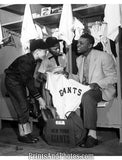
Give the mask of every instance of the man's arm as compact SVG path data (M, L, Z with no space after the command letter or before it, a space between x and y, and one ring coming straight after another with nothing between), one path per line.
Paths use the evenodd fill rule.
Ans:
M98 82L99 86L102 88L108 88L110 84L111 85L112 85L116 83L117 83L117 73L115 61L113 60L112 56L108 54L104 54L104 56L102 56L102 70L105 76L105 78L104 78Z

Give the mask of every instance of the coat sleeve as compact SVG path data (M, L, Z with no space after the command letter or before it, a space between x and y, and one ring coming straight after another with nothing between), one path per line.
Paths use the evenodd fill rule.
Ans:
M41 97L40 93L39 93L37 88L35 86L35 82L34 78L33 78L29 80L27 84L27 87L30 93L33 97L37 99Z
M39 93L37 88L35 86L35 80L33 76L34 72L34 68L32 68L31 63L27 63L26 59L21 59L19 62L18 68L20 75L22 83L23 81L25 85L26 83L27 89L28 87L29 92L34 98L39 99L37 98L41 97L40 93Z
M114 84L117 83L117 71L115 62L111 55L107 54L103 54L105 55L100 57L102 57L101 61L102 69L104 76L104 78L99 81L98 84L103 88L108 88L109 86Z

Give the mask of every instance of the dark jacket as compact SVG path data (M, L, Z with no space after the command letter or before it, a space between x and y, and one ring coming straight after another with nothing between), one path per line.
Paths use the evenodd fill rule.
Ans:
M20 85L23 86L27 87L30 93L33 97L37 98L41 97L41 96L36 87L35 88L35 84L34 77L33 77L36 65L37 62L35 60L32 54L31 53L27 53L29 54L23 55L14 60L14 61L6 70L5 68L6 78L12 79L13 80L13 84L11 85L14 85L14 81L19 82Z

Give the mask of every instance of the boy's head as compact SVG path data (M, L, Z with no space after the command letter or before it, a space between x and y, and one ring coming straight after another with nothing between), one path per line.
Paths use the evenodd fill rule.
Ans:
M36 60L39 59L43 59L45 57L46 53L46 49L48 48L46 43L41 39L36 39L38 40L34 39L30 41L30 50L32 54L33 52L33 55Z
M32 39L34 40L30 40L30 51L32 52L36 50L36 49L40 49L44 50L48 48L47 43L46 45L46 41L45 43L42 39Z
M55 37L49 37L46 39L46 43L48 47L48 48L49 51L52 55L57 56L60 54L60 43L59 42L63 41L61 40L60 40Z
M46 40L46 41L48 48L50 48L56 46L58 44L59 44L60 41L63 41L58 39L55 37L48 37Z

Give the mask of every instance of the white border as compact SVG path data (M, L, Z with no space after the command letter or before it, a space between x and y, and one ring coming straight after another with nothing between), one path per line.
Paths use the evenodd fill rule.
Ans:
M62 4L66 3L77 4L122 4L122 2L119 0L114 1L110 0L57 0L59 1L55 0L3 0L5 1L1 1L0 4L27 4L25 3L34 4Z

